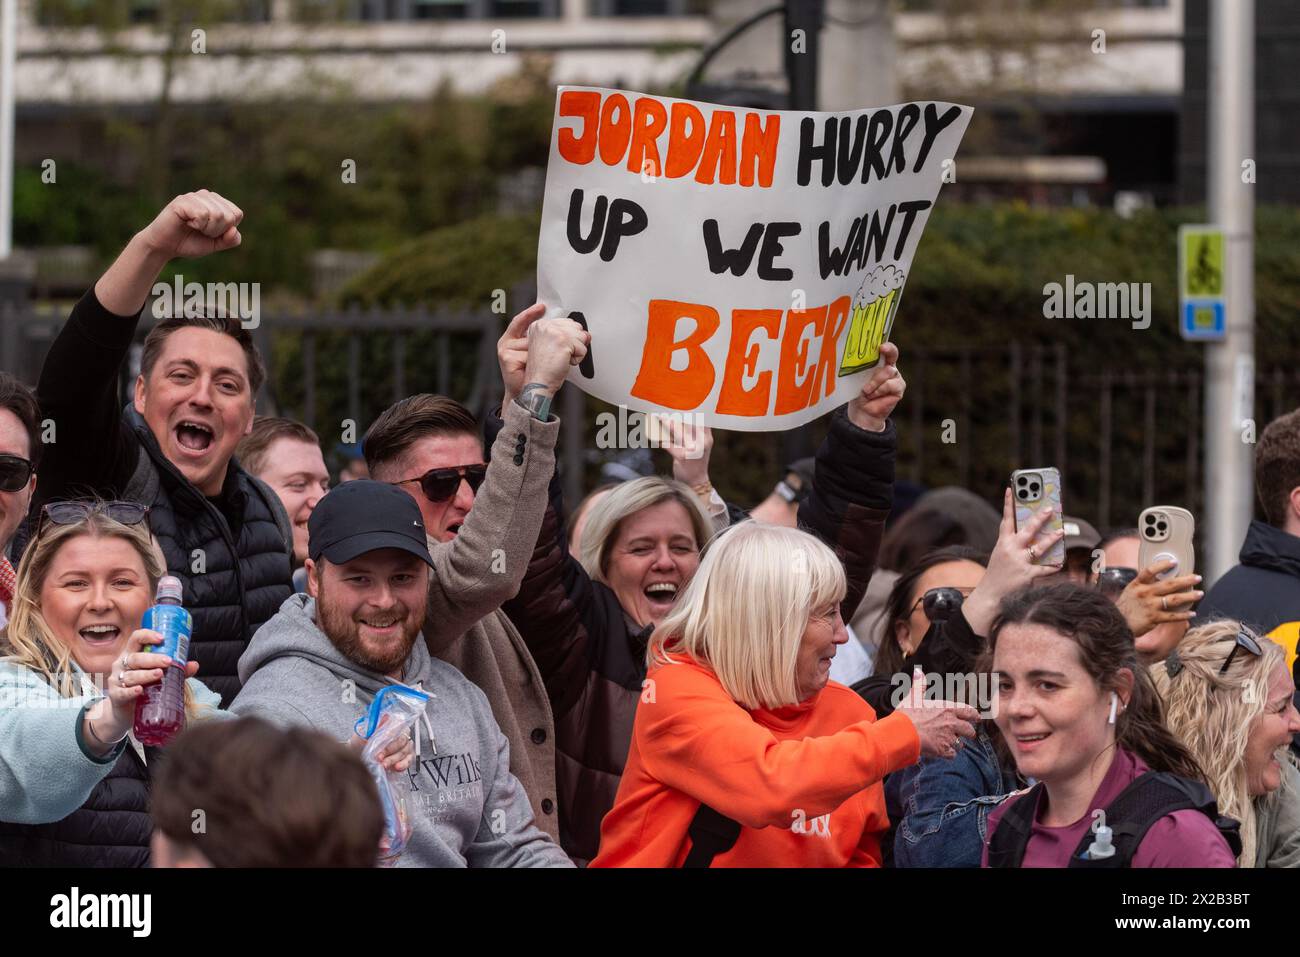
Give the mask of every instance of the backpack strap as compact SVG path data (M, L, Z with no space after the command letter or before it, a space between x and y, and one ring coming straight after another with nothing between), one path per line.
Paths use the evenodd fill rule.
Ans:
M1198 810L1214 822L1236 857L1241 851L1238 821L1218 815L1216 799L1204 784L1169 773L1149 771L1136 778L1106 807L1106 825L1113 830L1112 842L1117 852L1111 857L1093 861L1082 857L1095 838L1090 828L1074 851L1069 867L1098 868L1128 868L1148 830L1161 818L1180 810Z
M988 851L988 867L993 868L1017 868L1021 866L1044 785L1040 782L1036 784L1026 793L1011 801L989 838Z
M682 868L708 868L716 855L730 850L738 839L742 827L740 823L701 803L688 828L688 832L692 845Z

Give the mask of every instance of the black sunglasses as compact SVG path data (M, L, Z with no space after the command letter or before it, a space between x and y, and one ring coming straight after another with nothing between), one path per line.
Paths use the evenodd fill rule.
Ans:
M927 619L933 623L944 622L950 619L962 605L968 591L952 587L940 587L927 590L912 607L909 613L909 617L914 613L918 605L922 606Z
M0 454L0 491L11 492L21 491L28 483L33 472L31 461L12 454Z
M1137 577L1138 571L1134 568L1119 566L1110 566L1100 570L1096 586L1099 592L1108 597L1114 597L1120 594Z
M1262 656L1262 649L1257 640L1244 631L1239 631L1235 637L1235 643L1224 662L1219 671L1220 676L1225 673L1239 650L1243 649L1255 656Z
M450 500L456 493L462 479L468 483L472 491L476 493L485 479L487 468L485 464L470 465L446 468L432 469L420 476L392 483L396 485L418 482L424 495L430 502L439 504Z
M119 500L106 502L80 501L61 501L48 503L42 508L33 542L39 539L46 525L70 525L79 523L95 513L103 514L110 519L124 525L132 526L144 523L149 528L147 517L151 508L139 503Z

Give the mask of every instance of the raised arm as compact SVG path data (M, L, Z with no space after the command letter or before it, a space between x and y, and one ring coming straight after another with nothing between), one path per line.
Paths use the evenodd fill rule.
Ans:
M566 713L580 697L590 665L589 642L623 632L607 619L609 609L596 598L595 587L581 564L569 551L565 527L561 485L558 472L553 474L548 491L548 502L535 547L517 594L501 606L528 646L542 676L556 717ZM500 420L488 419L489 434L499 427Z
M52 344L39 379L37 394L43 416L55 423L54 439L45 450L35 503L92 491L105 496L119 494L134 465L134 446L121 427L118 388L120 370L128 352L144 302L162 269L173 258L198 256L239 245L242 211L219 195L203 190L177 197L147 226L132 238L107 271L74 307L69 319Z
M846 622L852 618L874 572L885 521L892 505L897 436L889 416L902 396L906 385L896 366L898 350L892 343L881 345L882 364L869 376L860 395L832 415L829 431L817 453L811 493L798 512L798 524L833 548L844 567L848 588L840 610Z
M554 469L559 419L542 411L545 401L554 396L570 367L584 357L589 336L577 323L567 319L541 319L541 307L535 306L515 317L503 338L524 335L528 343L522 385L516 393L510 377L504 375L507 394L522 395L522 400L509 402L503 410L504 425L492 444L486 478L475 497L474 504L455 539L431 550L436 574L432 575L425 634L454 638L516 594L534 551L547 503L547 488ZM522 402L531 402L531 412Z

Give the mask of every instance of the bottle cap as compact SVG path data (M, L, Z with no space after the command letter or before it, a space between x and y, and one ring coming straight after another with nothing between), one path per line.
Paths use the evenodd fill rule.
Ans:
M1094 839L1087 850L1087 858L1092 859L1103 859L1112 857L1115 853L1115 849L1112 843L1112 829L1103 825L1094 827Z
M156 593L156 598L159 602L170 599L179 604L182 600L183 590L181 581L176 576L163 576L159 581Z

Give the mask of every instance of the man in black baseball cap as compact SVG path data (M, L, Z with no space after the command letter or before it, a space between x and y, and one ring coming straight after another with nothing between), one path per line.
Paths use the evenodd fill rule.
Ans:
M420 707L412 756L390 750L383 766L401 773L389 780L406 807L412 831L397 866L570 867L569 857L536 826L528 796L506 761L509 747L484 694L452 666L431 656L419 633L426 616L432 562L419 504L400 488L380 481L356 480L334 488L320 500L308 521L307 595L292 595L254 636L238 665L243 687L230 709L236 714L258 716L281 726L310 726L337 740L358 741L354 733L378 696L398 682L407 687L405 705ZM412 687L428 695L428 701L410 693ZM392 694L379 704L400 700Z
M426 606L429 569L433 564L419 507L409 495L390 484L368 480L356 480L339 486L321 499L308 521L307 593L316 599L316 614L320 628L346 657L374 671L400 680L400 670L421 630Z
M384 548L397 548L416 556L432 567L432 559L427 547L427 537L419 507L411 497L392 484L370 480L353 480L334 489L331 495L321 499L308 520L308 553L311 560L318 564L322 555L333 564L345 564L363 553Z

